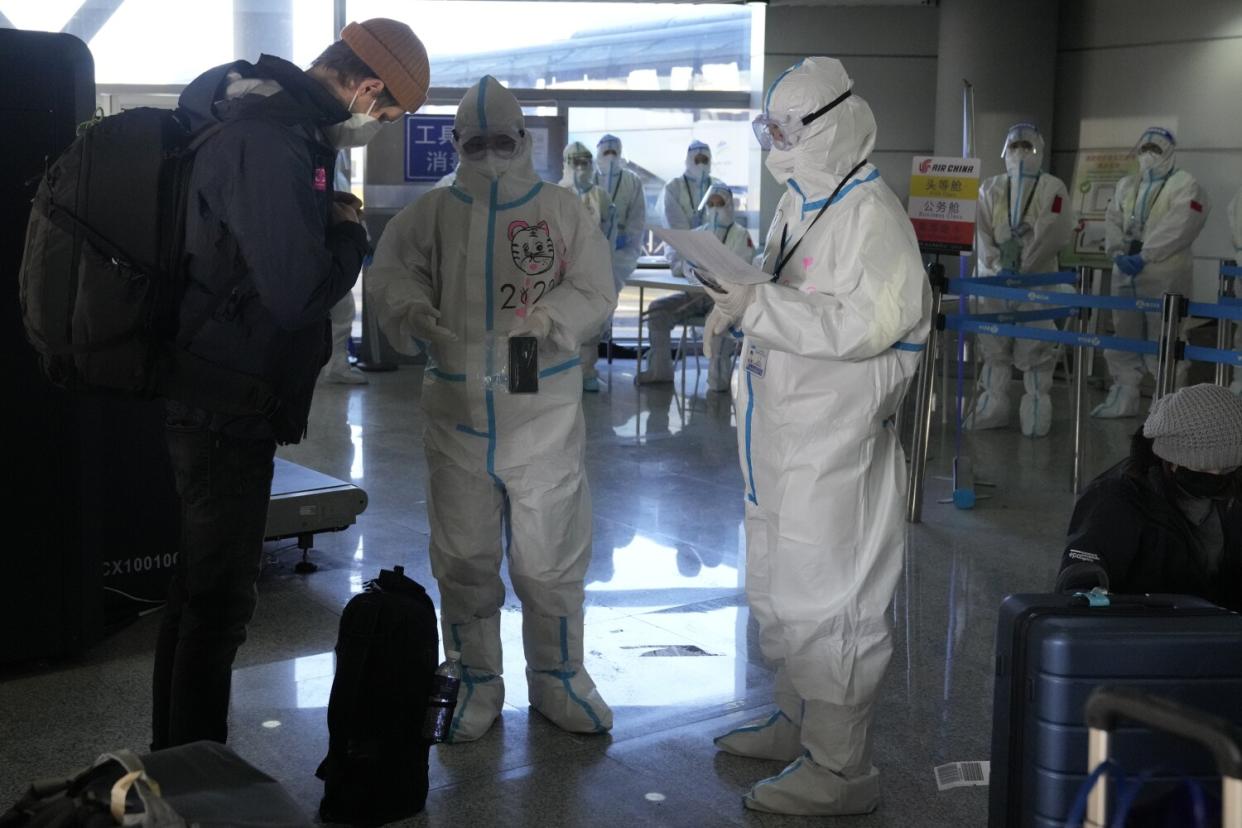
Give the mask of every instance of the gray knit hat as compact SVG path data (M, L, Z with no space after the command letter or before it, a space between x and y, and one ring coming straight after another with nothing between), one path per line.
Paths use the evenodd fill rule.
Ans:
M1197 471L1226 470L1242 466L1242 399L1223 387L1211 384L1201 384L1184 388L1160 399L1154 403L1143 427L1144 436L1153 439L1153 452L1165 461Z

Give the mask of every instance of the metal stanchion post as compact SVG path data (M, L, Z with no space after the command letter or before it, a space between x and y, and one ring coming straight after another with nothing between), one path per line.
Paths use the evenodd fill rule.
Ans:
M935 379L935 362L939 336L941 301L946 282L944 266L937 262L930 266L929 273L932 289L932 328L929 333L918 378L916 397L916 420L914 426L907 497L907 521L913 523L921 522L923 491L931 424L931 400L933 384Z
M1165 293L1163 297L1162 318L1158 355L1159 357L1155 398L1158 399L1174 390L1177 362L1182 358L1184 345L1180 340L1180 324L1186 312L1186 300L1179 294Z
M1233 323L1226 319L1217 319L1218 332L1216 348L1220 350L1232 350L1232 343ZM1222 299L1235 296L1234 280L1218 274L1218 303ZM1226 387L1230 381L1229 366L1224 363L1217 363L1215 367L1215 384ZM1221 266L1235 266L1236 262L1232 260L1222 260Z
M1086 445L1084 407L1085 409L1086 380L1088 369L1087 361L1089 350L1081 341L1075 347L1074 388L1074 439L1073 462L1071 485L1073 494L1078 495L1081 491L1083 479L1084 453ZM1092 284L1092 269L1088 267L1079 267L1079 296L1085 296L1090 293ZM1078 310L1077 332L1084 337L1088 333L1091 313L1089 308L1083 307Z

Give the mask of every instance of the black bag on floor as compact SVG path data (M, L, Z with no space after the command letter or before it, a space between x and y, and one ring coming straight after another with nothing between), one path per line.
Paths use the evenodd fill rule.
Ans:
M401 566L385 571L347 604L341 619L336 655L336 671L328 707L329 751L315 774L326 783L319 814L324 821L360 824L379 824L405 818L424 809L428 788L429 745L420 734L437 664L439 645L435 608L422 586L405 576Z
M992 828L1058 828L1063 825L1078 790L1087 777L1087 731L1083 712L1090 693L1101 684L1147 690L1242 724L1242 616L1195 597L1180 595L1103 595L1025 594L1007 596L1000 607L997 630L988 826ZM1217 777L1207 754L1187 743L1139 729L1120 730L1113 741L1113 756L1128 768L1161 768L1151 779L1150 800L1155 803L1186 775L1204 781Z

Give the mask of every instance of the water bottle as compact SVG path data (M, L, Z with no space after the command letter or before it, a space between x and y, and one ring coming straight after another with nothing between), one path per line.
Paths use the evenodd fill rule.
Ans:
M460 661L460 653L456 651L446 651L446 660L437 669L434 676L432 689L428 699L422 734L426 741L438 743L446 741L450 730L462 677L462 669Z

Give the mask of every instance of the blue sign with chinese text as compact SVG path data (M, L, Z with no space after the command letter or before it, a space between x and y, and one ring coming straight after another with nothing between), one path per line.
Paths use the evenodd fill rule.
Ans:
M404 177L406 182L436 182L456 169L457 155L452 143L453 115L405 115L405 164Z

